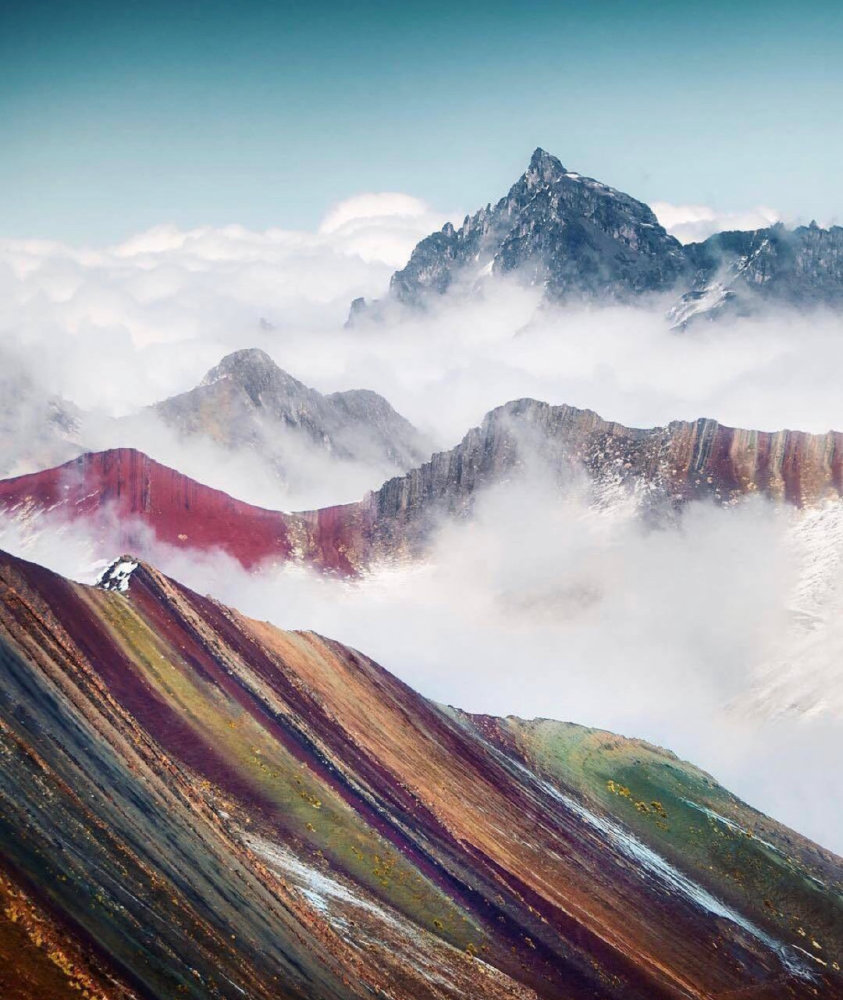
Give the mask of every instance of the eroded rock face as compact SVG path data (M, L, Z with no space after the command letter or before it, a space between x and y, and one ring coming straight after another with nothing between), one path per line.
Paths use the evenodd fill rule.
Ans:
M477 490L527 472L536 463L556 477L562 485L584 475L594 489L635 490L641 495L644 509L653 512L673 510L692 499L709 499L725 505L755 493L800 507L839 497L843 491L843 435L834 431L821 436L791 431L766 432L741 430L703 419L640 430L604 420L593 412L526 399L512 402L489 413L480 427L471 430L454 450L434 455L430 462L386 483L370 497L373 548L380 553L421 551L431 530L441 517L464 517L470 514Z
M749 808L693 767L648 744L561 723L472 716L427 702L359 652L313 634L283 632L190 591L135 558L124 556L105 580L127 579L128 587L86 588L24 561L0 554L0 901L0 981L15 1000L71 996L83 989L104 1000L136 997L345 999L382 994L401 1000L540 998L555 1000L673 1000L751 994L780 1000L840 994L841 860Z
M516 481L538 468L564 488L580 482L595 495L637 493L644 516L670 516L690 500L703 499L726 505L756 494L800 507L840 497L843 492L843 434L814 435L793 431L764 432L734 429L706 419L647 429L630 428L604 420L590 411L524 399L495 409L452 450L435 454L430 461L392 480L356 503L296 513L273 511L246 504L201 484L130 449L90 454L46 472L0 481L0 511L29 523L42 516L89 523L98 535L103 553L133 549L150 558L159 555L151 540L182 550L221 550L251 569L264 562L300 561L323 570L351 575L381 559L421 557L442 519L469 518L479 491L505 481Z

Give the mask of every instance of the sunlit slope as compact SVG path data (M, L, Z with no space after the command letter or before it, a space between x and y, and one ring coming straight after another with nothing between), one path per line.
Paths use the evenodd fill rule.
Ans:
M747 995L772 998L830 996L843 989L837 968L843 919L839 860L751 811L689 767L631 740L606 747L587 730L499 721L475 719L431 704L362 655L313 634L285 633L189 591L147 566L127 560L109 577L110 590L76 585L34 565L4 556L0 564L0 837L6 879L53 922L63 954L85 954L100 996L189 997L429 997L666 998ZM37 973L19 972L18 997L44 997L38 978L45 969L71 979L32 924L13 919L5 907L0 944L10 952L26 945ZM724 855L719 820L709 824L704 808L758 832L732 855Z

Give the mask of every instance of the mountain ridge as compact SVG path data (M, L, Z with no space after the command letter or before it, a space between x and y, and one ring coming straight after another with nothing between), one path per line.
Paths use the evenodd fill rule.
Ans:
M290 513L255 507L196 482L132 449L90 454L50 470L0 482L0 511L29 524L39 517L66 517L71 521L91 520L113 551L144 544L138 523L153 531L156 539L175 549L222 550L250 569L265 561L300 561L319 569L353 575L384 559L422 557L442 520L468 518L479 491L513 477L525 476L537 462L562 489L584 482L591 493L637 494L645 515L669 516L694 499L729 505L754 494L801 508L843 496L843 433L811 434L795 431L762 432L729 427L712 420L676 421L662 427L634 428L604 420L592 411L521 399L494 409L453 448L439 453L405 475L392 478L354 503Z
M436 296L451 291L470 294L492 276L512 275L525 284L543 287L546 302L632 302L672 293L676 299L666 315L677 330L698 319L751 313L772 305L843 307L843 227L820 228L814 223L788 231L782 224L755 231L718 233L701 243L681 244L666 232L649 206L594 179L566 169L559 160L539 147L534 151L527 169L503 198L466 217L458 229L451 223L417 243L406 265L392 275L387 297L368 304L359 298L351 305L347 326L384 317L390 304L421 309Z
M638 742L562 724L523 724L441 708L421 697L362 654L311 633L286 633L201 596L136 559L125 589L92 588L72 583L34 564L0 553L0 822L6 876L61 926L49 939L66 954L81 947L99 978L101 1000L127 995L223 1000L245 993L257 999L348 1000L385 990L397 1000L450 1000L479 994L492 1000L700 1000L751 987L760 998L803 1000L840 985L838 945L840 859L751 809L692 768ZM32 930L25 935L31 967L47 964ZM0 953L6 944L7 914L0 914ZM43 1000L25 989L19 1000Z
M183 437L205 436L230 450L256 448L284 474L290 474L288 452L297 438L342 460L371 462L398 469L409 468L430 453L425 438L378 393L364 389L321 394L286 372L262 349L246 348L228 354L204 376L197 386L153 405L150 409Z

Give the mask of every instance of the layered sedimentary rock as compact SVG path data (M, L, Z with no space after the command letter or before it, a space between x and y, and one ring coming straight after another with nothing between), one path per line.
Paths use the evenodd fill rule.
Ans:
M747 807L704 774L657 747L570 725L471 716L426 701L361 654L310 633L285 633L203 598L132 558L120 559L97 589L74 584L32 564L4 556L0 558L0 899L0 981L15 1000L81 995L111 998L349 998L382 995L401 1000L468 997L639 1000L749 996L776 1000L835 996L843 987L839 969L843 913L841 860Z
M793 431L763 432L731 428L710 420L674 422L664 427L637 429L606 421L593 412L521 399L494 410L452 450L440 453L408 474L392 479L357 503L293 514L253 507L207 487L128 448L87 455L52 470L0 482L0 512L30 527L67 521L89 526L98 556L129 547L146 556L167 559L161 545L178 550L223 551L250 569L266 561L298 560L323 570L354 573L380 559L421 556L443 519L469 518L480 491L504 482L515 482L537 470L556 479L559 489L583 488L595 503L605 494L636 493L644 515L658 517L674 512L693 499L729 505L754 494L800 507L838 498L843 490L843 434L814 435Z
M300 559L321 569L350 573L354 568L345 552L364 552L361 512L354 505L295 515L253 506L199 483L131 448L89 453L56 468L0 482L0 510L30 531L53 530L69 523L84 528L90 537L92 558L103 558L109 552L130 548L147 556L157 555L166 560L169 551L222 552L249 570L261 563Z
M754 493L801 507L840 497L843 487L843 434L834 431L820 436L788 430L769 432L735 429L704 418L693 422L675 421L664 427L637 429L606 421L593 412L526 399L514 401L488 413L480 427L472 429L455 449L434 455L431 461L402 477L391 480L369 498L372 544L377 552L418 551L440 518L468 516L479 489L516 478L536 468L554 475L562 486L583 480L592 491L637 491L644 509L654 512L674 509L691 500L707 500L726 505Z

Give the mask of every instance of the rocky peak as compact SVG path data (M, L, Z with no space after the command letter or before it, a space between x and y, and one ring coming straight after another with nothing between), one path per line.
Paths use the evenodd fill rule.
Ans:
M537 147L526 170L502 199L466 218L458 230L449 224L417 244L406 267L392 275L389 297L406 305L422 306L428 293L443 293L454 287L472 288L492 274L512 274L525 283L543 286L548 299L593 299L624 300L643 293L670 290L684 274L688 266L680 243L668 235L648 206L600 182L566 169L558 158Z
M538 146L532 155L527 171L524 176L529 187L552 184L556 182L567 173L565 168L558 158L548 153Z
M308 392L307 388L278 366L266 352L257 348L248 348L233 352L225 357L205 375L200 386L210 386L225 379L230 379L241 386L255 405L261 406L261 394L270 389L280 389L284 391Z
M450 223L417 244L406 266L392 274L388 299L369 303L355 301L348 324L387 318L392 308L426 306L436 294L473 294L496 276L510 275L525 284L542 287L547 301L629 302L654 293L672 292L678 297L667 318L678 328L701 316L754 312L767 302L801 308L822 305L843 309L843 227L820 228L816 223L790 230L780 223L759 231L717 233L703 243L684 246L666 232L649 206L602 182L567 169L558 158L539 147L533 152L526 170L499 202L481 208L456 228Z

